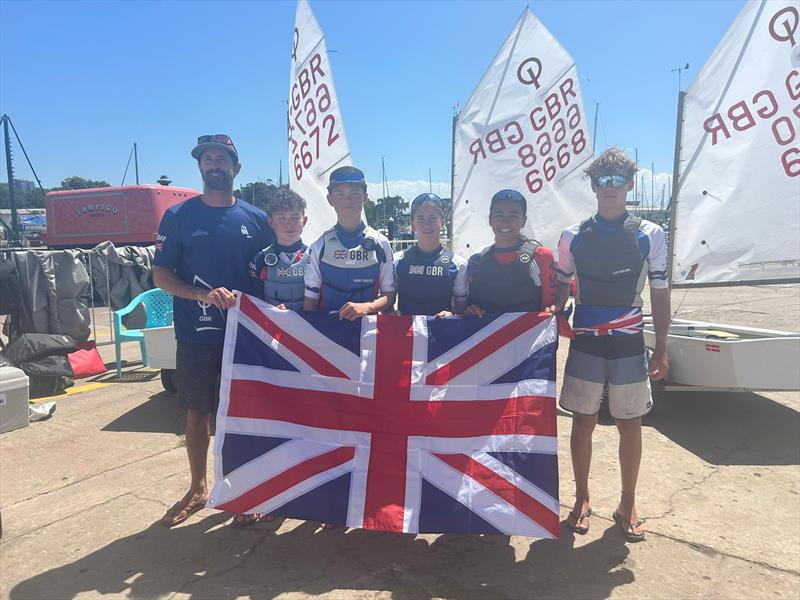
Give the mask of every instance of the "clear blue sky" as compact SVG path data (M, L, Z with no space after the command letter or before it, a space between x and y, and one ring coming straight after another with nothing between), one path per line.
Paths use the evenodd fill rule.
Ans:
M71 174L120 184L132 143L138 142L141 180L148 183L167 173L177 185L198 187L201 182L189 153L197 134L228 132L236 142L244 165L238 183L277 177L280 159L286 168L285 99L288 95L291 33L294 25L295 2L45 2L1 0L0 5L0 113L9 113L45 187L56 185ZM385 155L389 180L427 180L429 167L434 181L450 182L451 117L454 104L464 104L526 5L526 1L418 2L388 1L356 2L312 0L311 5L327 38L338 95L354 162L364 168L370 182L380 182L380 156ZM577 61L588 115L600 101L597 148L616 145L631 151L637 146L641 163L671 173L678 83L672 69L689 61L691 69L682 76L686 88L743 6L743 0L641 1L532 1L531 9ZM15 148L16 178L33 179L20 150Z

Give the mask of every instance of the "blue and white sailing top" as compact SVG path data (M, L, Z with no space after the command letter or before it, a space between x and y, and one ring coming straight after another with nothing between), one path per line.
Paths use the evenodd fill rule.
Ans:
M348 302L370 302L380 295L396 291L397 287L392 250L388 239L377 231L362 223L356 232L345 231L338 224L321 235L309 248L309 259L305 273L305 296L319 301L318 308L324 310L337 310Z
M576 278L576 308L573 320L573 329L577 335L622 335L640 333L644 326L641 308L643 304L642 293L646 279L653 289L667 289L667 245L663 228L649 221L636 219L626 213L611 222L597 215L586 221L575 224L564 230L559 241L556 273L560 282L569 283ZM582 266L576 263L576 255L592 256L591 262ZM628 232L632 223L636 227Z

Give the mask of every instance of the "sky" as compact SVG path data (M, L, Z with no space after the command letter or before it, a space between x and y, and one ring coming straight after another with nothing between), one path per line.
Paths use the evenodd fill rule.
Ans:
M44 187L56 186L66 177L74 175L121 184L133 143L137 142L141 183L153 182L164 173L178 186L201 187L195 161L188 156L198 134L229 133L236 143L243 166L236 183L279 179L280 161L286 182L287 149L285 116L295 1L207 2L45 2L0 0L0 113L9 114ZM367 1L311 0L311 6L326 37L337 92L353 162L366 172L371 198L381 197L381 158L385 161L389 192L409 199L428 189L429 169L433 192L449 196L453 108L464 105L527 4L576 61L587 115L592 116L599 101L596 149L617 146L638 157L649 194L651 163L656 167L655 193L669 180L673 163L678 77L672 70L689 62L680 82L685 90L743 7L745 0L629 1ZM14 142L15 176L19 179L35 179ZM132 163L125 184L134 182ZM0 177L7 178L4 160Z

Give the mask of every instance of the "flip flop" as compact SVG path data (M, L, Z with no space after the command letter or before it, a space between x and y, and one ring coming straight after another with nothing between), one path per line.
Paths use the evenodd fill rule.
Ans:
M176 502L167 512L167 514L172 514L173 519L167 519L167 515L166 515L160 519L161 524L167 527L173 527L185 521L193 514L205 508L207 497L200 500L191 500L176 514L172 512L181 506L181 501Z
M259 514L235 513L232 521L232 525L236 527L245 527L253 524L259 520Z
M338 525L334 523L321 523L320 525L321 529L326 530L331 530L335 529L339 526Z
M593 512L590 507L587 511L582 513L578 516L574 509L569 512L566 522L567 527L575 533L579 535L584 535L588 533L590 525L583 527L579 525L584 519L592 516ZM569 523L569 518L575 518L575 524Z
M276 519L275 515L271 514L266 514L264 515L260 515L259 520L263 522L269 523L274 521Z
M633 543L644 541L645 537L645 532L637 533L633 530L641 525L646 521L643 519L633 523L630 522L617 512L615 511L612 515L613 520L618 524L626 540L627 541Z

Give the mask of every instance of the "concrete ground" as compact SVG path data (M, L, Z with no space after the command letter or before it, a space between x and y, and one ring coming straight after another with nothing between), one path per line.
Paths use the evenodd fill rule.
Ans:
M183 420L176 398L163 392L157 373L129 365L121 381L110 374L78 385L73 393L60 397L54 418L0 436L0 505L4 527L0 548L0 595L4 598L178 598L182 599L285 598L616 598L797 598L800 591L800 393L673 394L644 430L644 455L638 495L639 514L647 518L648 540L635 545L625 543L610 517L618 499L617 435L614 425L599 425L594 437L594 459L591 482L595 515L588 536L575 536L563 526L560 540L458 535L402 535L353 530L321 531L314 523L286 520L241 529L229 526L230 515L205 509L171 531L155 522L187 489L187 463L181 435ZM682 302L678 316L798 331L800 327L800 286L773 287L673 291L673 306ZM569 452L570 418L562 413L559 420L562 517L566 517L573 493ZM134 344L127 344L126 356L139 358ZM105 347L104 359L113 360L113 348ZM558 356L563 366L566 343Z

